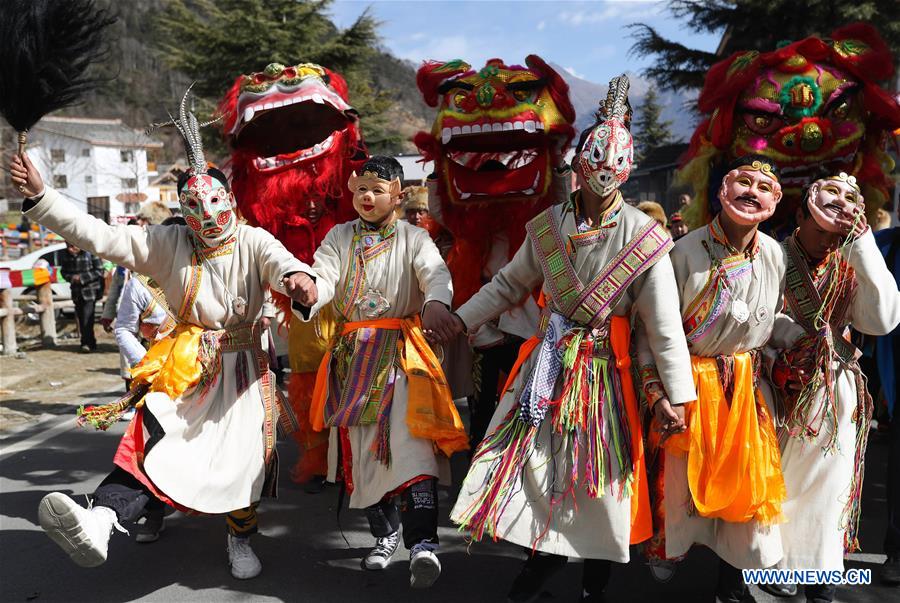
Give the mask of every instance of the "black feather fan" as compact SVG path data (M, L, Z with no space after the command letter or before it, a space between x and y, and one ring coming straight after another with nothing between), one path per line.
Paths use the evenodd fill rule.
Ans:
M0 5L0 113L19 134L19 153L24 151L25 132L37 123L44 115L75 103L83 93L95 85L100 79L88 74L88 66L106 55L106 47L103 42L103 31L116 20L108 11L97 6L93 0L1 0Z

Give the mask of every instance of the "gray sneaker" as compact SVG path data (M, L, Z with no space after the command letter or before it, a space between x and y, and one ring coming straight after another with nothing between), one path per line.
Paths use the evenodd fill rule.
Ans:
M250 579L259 575L262 569L261 562L251 548L249 542L249 537L237 537L228 532L227 537L227 548L230 570L233 577L237 579Z
M387 536L377 538L375 547L369 552L363 560L363 566L368 570L383 570L389 565L391 558L399 546L400 540L400 534L398 530Z
M411 588L427 588L431 587L441 574L441 565L437 556L434 551L436 545L429 543L420 543L413 546L410 552L410 584Z

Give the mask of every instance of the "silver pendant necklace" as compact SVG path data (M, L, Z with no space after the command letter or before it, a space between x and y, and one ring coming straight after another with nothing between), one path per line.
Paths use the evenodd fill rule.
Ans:
M241 319L246 318L247 308L247 302L241 295L235 296L231 294L227 285L202 252L197 246L195 240L194 253L199 256L201 264L207 268L207 270L220 285L223 293L230 302L230 306L233 313Z

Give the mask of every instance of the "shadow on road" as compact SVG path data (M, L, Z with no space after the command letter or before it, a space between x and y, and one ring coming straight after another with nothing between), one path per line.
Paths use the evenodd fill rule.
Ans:
M70 429L38 446L0 459L0 594L3 601L224 601L386 602L471 603L502 601L525 555L522 549L503 543L482 542L469 547L446 517L455 492L441 490L441 560L444 572L434 588L424 593L409 590L408 553L401 548L385 572L368 572L360 569L360 559L373 543L362 511L344 509L339 519L350 548L339 531L336 514L337 488L331 486L319 495L308 495L288 479L288 468L297 456L292 442L281 442L282 471L279 500L263 500L260 513L260 534L254 537L253 545L264 566L262 576L246 582L232 579L226 565L224 518L211 516L190 517L177 513L169 518L167 529L157 543L137 544L127 535L113 533L109 561L99 568L79 569L36 527L36 504L48 491L61 490L76 497L91 492L111 467L111 458L124 426L120 424L107 433ZM616 565L608 590L608 601L712 602L717 560L709 550L697 546L681 565L670 584L656 584L636 552L630 565ZM884 482L886 443L875 434L870 441L861 533L864 553L880 554L884 527ZM550 581L543 602L575 602L580 597L581 565L573 561ZM898 590L876 586L839 589L838 601L887 601L897 596ZM465 460L455 459L454 474L458 482ZM877 569L875 564L852 561L847 566ZM759 602L772 600L756 591Z

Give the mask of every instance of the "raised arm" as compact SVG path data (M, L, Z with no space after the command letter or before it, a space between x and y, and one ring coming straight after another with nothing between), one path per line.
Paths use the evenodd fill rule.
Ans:
M135 271L156 278L160 275L160 271L166 271L172 267L168 259L175 245L157 245L153 242L159 236L151 236L151 232L161 229L147 229L134 225L111 226L79 209L55 190L49 187L44 189L43 196L24 212L27 217L39 223L81 248L98 256Z
M499 271L490 282L486 284L471 298L456 311L470 333L483 324L497 317L505 311L517 305L543 281L543 275L541 267L534 252L530 238L527 237L510 262Z

